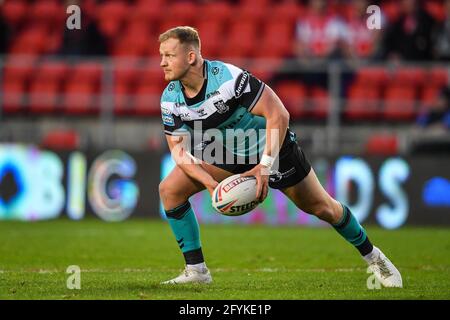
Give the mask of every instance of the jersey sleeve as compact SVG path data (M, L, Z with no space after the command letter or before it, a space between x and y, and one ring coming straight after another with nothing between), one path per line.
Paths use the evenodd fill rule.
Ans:
M164 126L164 130L165 134L172 135L182 135L187 133L186 127L184 125L180 117L176 112L174 105L174 103L169 102L161 101L161 111L162 121Z
M231 85L227 87L230 89L229 95L234 99L236 99L237 103L251 111L256 104L259 100L261 96L265 86L264 82L263 82L249 72L230 64L226 64L232 78Z
M260 80L247 71L244 70L237 78L235 84L235 96L239 104L251 111L256 104L259 100L261 96L265 86L264 82Z

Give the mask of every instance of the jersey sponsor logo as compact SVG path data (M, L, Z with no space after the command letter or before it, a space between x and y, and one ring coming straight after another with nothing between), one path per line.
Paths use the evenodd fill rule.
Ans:
M222 100L218 100L220 101L214 102L214 105L219 113L222 114L223 114L229 110L229 106L225 104L226 103Z
M170 114L162 114L162 116L163 124L169 126L174 126L175 124L175 122L173 116Z
M190 114L188 113L180 113L180 117L182 121L188 121L192 120Z
M208 99L215 96L220 95L220 92L218 91L213 91L215 92L208 93L206 97Z
M186 103L184 102L176 102L175 105L176 108L178 108L186 105Z
M237 98L241 97L244 92L246 87L249 82L250 76L248 72L247 71L243 71L237 78L235 84L235 90L234 88L235 93L235 97Z

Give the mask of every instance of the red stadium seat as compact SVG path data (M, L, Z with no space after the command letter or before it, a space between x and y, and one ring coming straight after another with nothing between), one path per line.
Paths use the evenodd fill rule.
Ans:
M448 85L448 72L447 70L440 67L435 67L430 70L429 74L429 78L428 80L430 84L441 87Z
M263 34L264 36L260 43L256 52L256 56L264 58L264 57L271 58L282 57L289 56L292 52L292 45L294 42L294 26L289 23L282 21L275 21L271 23L267 22Z
M437 98L442 87L440 87L432 85L428 85L423 88L420 99L421 105L421 106L426 108L431 106L436 102L436 98Z
M275 4L271 9L270 7L270 13L267 17L268 21L282 21L288 23L295 24L298 20L304 13L304 9L302 5L297 2L298 1L292 0L294 1L284 1L280 3Z
M392 156L398 154L398 137L394 134L387 134L383 133L383 134L377 133L379 134L374 134L370 136L366 143L365 152L368 156L369 155Z
M60 28L64 26L64 23L67 17L66 12L66 7L62 6L58 0L41 0L35 2L31 7L31 15L30 13L31 20L37 23L42 24L53 27L58 27Z
M279 96L286 108L289 112L292 119L298 119L307 114L306 103L306 95L307 95L305 87L301 83L294 81L283 81L276 86L275 91Z
M54 113L59 104L58 96L59 96L62 88L61 84L64 79L65 74L67 70L67 66L63 63L55 62L49 62L41 64L38 69L30 87L29 106L30 111L36 113Z
M112 1L107 1L102 4L98 6L98 14L97 14L99 29L105 37L112 39L118 35L121 31L127 17L129 7L127 5L124 1L114 0L110 0Z
M7 114L13 114L23 110L23 104L24 94L26 90L25 83L23 82L4 82L2 86L3 96L2 106L1 109L2 113Z
M329 95L327 90L320 87L312 87L310 91L310 95L312 110L312 116L319 119L325 118L327 116L329 108Z
M54 130L47 133L44 137L41 143L41 147L50 149L55 150L71 150L78 149L80 145L80 137L78 133L74 130L69 130Z
M390 81L393 85L400 86L398 85L405 86L418 87L423 85L426 79L425 78L426 73L424 69L419 67L402 67L395 70Z
M256 32L256 25L250 22L246 21L234 21L231 26L228 37L225 42L223 50L220 54L221 58L249 58L254 56L254 51L256 46L255 42Z
M383 113L385 120L412 120L415 116L416 112L415 107L415 94L416 92L414 88L400 86L398 87L391 87L386 89L385 95L385 99Z
M6 23L11 26L16 27L20 25L26 19L28 14L27 9L27 2L23 0L11 0L2 2L1 11L2 15Z
M143 84L138 87L136 91L135 101L134 106L133 112L137 115L148 116L160 116L160 99L162 91L160 86L149 83L150 84Z
M400 8L401 3L399 1L395 0L389 0L387 1L383 1L381 4L381 12L385 15L387 19L389 24L390 24L397 20L401 13L401 6Z
M65 90L64 107L67 114L96 114L99 110L99 104L100 102L98 97L101 79L101 65L93 62L84 62L86 63L81 63L75 66L71 74L72 75L70 79L68 79Z
M445 21L446 17L444 4L440 1L432 0L428 0L424 2L424 8L433 18L439 22L441 22Z
M367 85L382 86L386 84L388 79L388 75L387 70L381 67L364 67L359 69L356 76L356 82L362 84Z
M233 7L226 1L212 1L208 2L202 6L198 7L200 13L198 14L197 21L199 23L203 21L207 21L219 23L223 24L228 22L233 14Z
M379 114L379 92L377 87L364 85L362 84L358 84L350 87L348 95L347 102L344 112L345 119L354 120L372 120L376 119Z
M24 95L27 91L29 80L33 74L34 68L33 66L34 62L33 60L17 60L13 61L7 61L3 71L2 89L4 94L2 104L2 112L9 114L19 112L24 110Z
M203 56L211 59L219 56L220 51L222 47L221 39L223 34L223 27L222 23L211 20L202 20L195 24L194 25L198 30L201 40L202 40L201 44Z
M44 27L40 25L36 26L30 24L26 29L15 37L9 51L13 54L32 55L39 55L45 52L48 39L48 30Z

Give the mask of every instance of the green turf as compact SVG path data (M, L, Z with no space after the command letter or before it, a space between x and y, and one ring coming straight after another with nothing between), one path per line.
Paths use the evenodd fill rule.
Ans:
M201 225L204 253L214 278L214 284L208 285L161 286L159 282L178 275L183 266L183 260L167 223L147 220L132 220L120 223L107 223L96 220L86 220L79 222L60 220L56 221L28 223L14 222L0 222L0 299L450 299L450 229L436 228L407 228L391 231L367 227L369 237L387 254L403 274L404 289L394 289L368 290L366 284L368 276L364 262L357 251L348 244L331 228L314 228L231 225ZM67 275L66 270L69 265L78 265L81 269L81 290L69 290L66 286Z

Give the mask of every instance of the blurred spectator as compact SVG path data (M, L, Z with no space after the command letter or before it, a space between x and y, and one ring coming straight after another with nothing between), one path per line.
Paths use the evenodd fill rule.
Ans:
M450 88L447 87L443 89L436 101L430 108L423 113L418 116L417 123L418 125L423 128L427 127L428 128L432 127L439 130L441 129L450 130Z
M342 19L336 15L328 12L325 0L309 0L306 15L299 20L297 24L297 40L295 48L297 57L303 59L312 57L329 58L338 58L342 56L343 39L345 32L345 26Z
M58 54L65 55L94 56L101 55L108 55L107 42L98 29L97 24L85 11L82 11L81 24L81 29L79 30L75 29L71 30L64 28L64 32L62 44ZM67 1L67 4L77 4L76 1Z
M392 24L386 31L383 41L383 52L380 58L385 59L419 61L432 60L432 54L433 42L437 29L437 25L431 16L424 10L420 8L417 0L402 0L401 5L401 14L397 21Z
M369 4L367 0L351 0L347 11L345 17L344 40L345 38L345 56L348 58L371 58L378 49L378 46L381 34L381 30L373 29L372 30L367 27L367 23L368 15L366 11ZM384 29L382 25L382 29Z
M446 18L442 24L440 29L438 33L435 49L436 56L439 60L450 61L450 0L446 0L444 5Z

